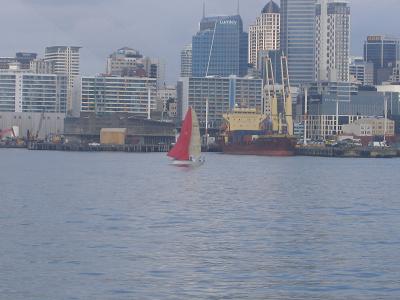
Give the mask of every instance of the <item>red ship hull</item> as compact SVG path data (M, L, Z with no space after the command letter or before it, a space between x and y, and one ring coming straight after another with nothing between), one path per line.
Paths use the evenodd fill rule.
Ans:
M269 137L262 137L248 142L244 141L238 141L234 143L228 143L223 145L223 153L227 154L238 155L246 155L269 156L276 156L280 157L293 156L295 155L295 148L297 140L295 138L282 136Z

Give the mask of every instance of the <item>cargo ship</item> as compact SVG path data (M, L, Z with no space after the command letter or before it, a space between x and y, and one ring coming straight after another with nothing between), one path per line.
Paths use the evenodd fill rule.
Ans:
M244 135L240 141L229 141L225 143L222 147L223 153L227 154L242 155L274 156L294 156L296 147L297 139L288 136L270 135L263 135L255 137L253 136Z
M223 152L228 154L249 155L278 156L294 156L297 140L293 134L293 114L292 99L290 87L287 57L283 56L281 58L282 83L278 92L274 75L272 60L268 57L264 59L265 69L265 76L264 85L265 101L262 114L255 109L247 108L233 108L230 112L223 115L225 123L225 129L223 147Z
M245 155L274 156L294 156L297 140L295 137L289 135L279 134L273 134L267 127L266 116L258 113L253 109L234 109L234 111L223 115L225 122L222 146L222 150L224 154Z

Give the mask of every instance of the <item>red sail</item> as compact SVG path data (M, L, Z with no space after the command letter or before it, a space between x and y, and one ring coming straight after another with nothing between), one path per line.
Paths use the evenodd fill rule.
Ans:
M176 144L173 148L168 154L168 156L173 158L177 160L189 160L189 148L191 139L192 131L192 111L190 107L187 113L183 122L180 135Z

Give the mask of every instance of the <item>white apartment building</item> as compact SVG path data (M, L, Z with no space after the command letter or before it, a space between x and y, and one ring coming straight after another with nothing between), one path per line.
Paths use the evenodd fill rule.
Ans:
M192 75L192 44L189 44L188 46L187 44L181 52L181 72L180 76L183 77L191 77Z
M165 83L165 63L161 60L147 57L143 57L140 52L134 49L128 47L124 47L119 49L110 55L107 59L106 74L110 76L131 77L140 77L157 78L157 85L160 89Z
M31 72L35 73L36 74L55 74L55 62L53 61L47 61L44 59L36 59L32 61L31 60L30 67Z
M119 49L108 57L107 59L106 74L114 76L126 76L131 75L146 77L146 68L144 60L142 55L137 50L126 47L123 48ZM140 74L140 69L142 71ZM132 73L135 72L135 74Z
M16 113L32 112L61 113L66 113L67 91L67 76L51 74L38 74L18 72L10 72L6 73L0 73L0 111L3 112L18 112Z
M136 114L143 117L147 116L150 101L150 111L156 110L157 88L157 83L156 79L150 78L128 77L95 76L89 77L82 77L77 80L74 88L77 95L80 106L80 110L83 112L110 113L117 112L124 112ZM150 100L149 97L149 90L150 92Z
M45 50L45 61L52 62L54 63L54 73L61 75L68 75L68 88L67 111L68 113L72 111L72 95L73 87L75 79L80 73L80 54L79 52L81 47L69 46L55 46L51 47L47 47Z
M373 86L374 76L374 67L372 62L367 62L362 59L363 58L359 59L357 58L355 59L351 59L349 67L350 82L365 86Z
M261 16L257 17L255 24L250 26L249 31L249 62L255 66L257 66L258 59L258 55L260 50L278 50L280 47L280 11L279 7L276 3L271 0L262 10Z
M319 0L316 11L316 80L319 81L345 82L349 82L349 62L350 40L350 8L347 0Z
M348 124L342 126L344 135L353 135L358 137L367 136L365 137L376 136L395 136L395 122L391 120L382 118L372 117L368 117L357 120L352 123Z
M160 111L167 112L167 101L170 99L176 99L177 95L176 87L174 86L166 86L157 90L157 110Z

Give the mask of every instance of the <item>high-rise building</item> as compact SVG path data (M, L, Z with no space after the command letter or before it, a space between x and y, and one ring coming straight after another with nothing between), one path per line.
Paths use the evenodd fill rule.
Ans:
M79 96L82 112L110 113L115 112L123 112L132 113L143 117L147 116L148 111L149 91L150 89L150 106L151 110L155 110L156 106L157 90L157 80L152 78L126 77L90 76L92 77L83 77L76 82L75 91Z
M69 113L72 111L73 101L72 97L73 87L75 79L80 73L80 56L79 52L81 47L69 46L54 46L52 47L47 47L45 50L45 61L49 61L54 62L54 73L61 75L67 75L68 79L68 88L67 111Z
M203 17L200 23L200 31L192 38L192 76L196 77L213 76L231 76L229 75L244 76L247 74L248 57L248 34L243 31L243 22L239 15L233 16L225 16Z
M364 60L373 63L374 67L374 84L380 84L384 82L389 80L393 72L393 69L396 65L396 63L399 59L400 44L399 39L382 35L375 36L368 36L364 44Z
M375 83L373 81L374 71L374 67L372 62L367 62L362 59L358 58L360 59L353 59L350 64L349 66L350 82L365 86L371 86Z
M112 53L107 59L106 75L116 76L147 77L144 60L142 55L136 50L128 47L124 47Z
M336 82L340 81L347 82L349 79L349 59L350 37L350 8L346 0L319 0L316 10L316 79L319 81L331 81Z
M19 69L25 70L30 69L30 63L37 58L37 54L35 53L20 52L16 53L15 57L0 57L0 69L2 70L6 69L10 69L11 66L16 67L14 66L18 66L18 70Z
M157 111L160 111L167 112L169 102L171 102L176 101L176 97L177 95L176 90L176 86L165 86L162 88L157 90Z
M0 111L7 112L16 112L20 113L31 112L62 113L66 113L67 87L67 76L63 75L45 74L35 74L20 72L11 72L7 73L0 73L0 84L1 88L0 99Z
M47 61L43 59L36 59L30 62L30 69L33 73L38 74L54 74L55 72L55 65L54 61Z
M191 77L192 75L192 44L188 44L190 45L185 46L183 50L181 52L181 71L180 76L183 77Z
M156 78L157 80L158 87L162 87L165 83L165 66L164 62L158 59L153 59L148 57L144 57L140 52L134 49L128 47L124 47L119 49L110 55L107 59L107 63L106 74L111 76L130 77L143 77Z
M253 66L257 66L258 58L259 51L264 50L266 51L271 50L278 50L280 47L280 10L278 5L272 0L267 4L266 4L261 13L261 16L257 17L255 24L250 26L249 31L249 63L253 65Z
M35 53L18 52L17 54L16 52L16 60L20 65L22 70L23 69L30 69L30 63L37 58L37 54Z
M281 37L280 42L284 55L288 56L288 63L290 82L292 85L297 86L303 83L309 83L315 81L315 20L316 0L281 0Z
M0 57L0 70L5 70L9 69L10 64L11 64L16 62L16 58L14 57Z
M263 83L262 79L246 78L241 78L234 76L228 77L199 77L183 78L178 82L177 93L178 109L178 114L177 118L181 120L190 105L195 110L198 116L201 127L205 127L206 121L206 104L208 101L208 126L211 128L219 128L223 121L222 115L236 107L243 108L254 108L261 112L262 111L263 87Z

